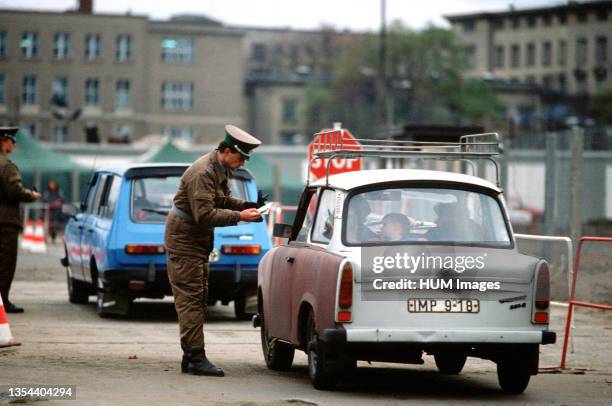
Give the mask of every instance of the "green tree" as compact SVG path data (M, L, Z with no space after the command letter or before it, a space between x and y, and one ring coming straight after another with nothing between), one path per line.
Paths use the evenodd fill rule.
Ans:
M342 121L345 127L350 129L359 136L366 137L374 135L383 124L380 103L389 103L393 123L397 125L408 123L480 123L496 119L499 106L492 90L483 82L462 80L462 70L464 63L463 47L456 42L452 31L432 26L420 31L412 30L395 21L389 28L387 38L387 64L386 84L382 81L379 72L379 35L364 35L346 48L333 65L331 81L310 85L307 94L307 114L308 130L314 131L330 125L332 121ZM380 100L380 86L386 86L386 100Z

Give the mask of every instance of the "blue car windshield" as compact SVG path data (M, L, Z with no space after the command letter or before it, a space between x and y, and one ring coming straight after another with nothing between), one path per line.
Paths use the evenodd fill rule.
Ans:
M143 223L164 223L169 212L172 206L173 199L179 185L180 176L170 176L168 177L149 177L132 179L131 209L131 217L134 222ZM246 184L242 179L232 178L230 182L231 191L231 195L240 199L246 199L247 195L246 190Z

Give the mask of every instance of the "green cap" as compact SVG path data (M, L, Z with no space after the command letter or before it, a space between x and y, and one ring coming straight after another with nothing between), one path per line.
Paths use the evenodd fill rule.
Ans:
M226 125L225 127L226 135L224 141L225 143L238 151L239 153L249 159L251 150L261 145L261 141L255 137L243 130L235 126L231 125Z
M0 127L0 138L8 138L14 142L16 142L16 135L20 128L16 127Z

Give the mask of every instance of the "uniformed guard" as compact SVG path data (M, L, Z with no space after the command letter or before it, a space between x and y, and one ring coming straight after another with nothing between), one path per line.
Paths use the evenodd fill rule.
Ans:
M165 235L168 274L173 293L180 329L181 345L184 354L181 369L183 373L202 375L224 376L223 370L215 366L207 359L204 348L204 336L203 327L208 299L209 254L213 248L213 232L215 227L236 225L240 221L254 222L260 219L261 215L256 208L265 204L265 198L260 194L257 202L250 202L230 197L229 178L232 171L241 167L250 156L250 151L260 145L261 141L235 126L227 125L225 129L226 135L215 150L196 160L185 172L181 178L166 224Z
M22 227L18 205L22 202L31 202L39 199L41 195L37 192L27 189L22 185L21 176L18 169L14 163L8 159L7 155L14 152L18 127L0 127L0 290L6 313L22 313L24 310L9 301L9 293L15 272L18 246L18 234Z

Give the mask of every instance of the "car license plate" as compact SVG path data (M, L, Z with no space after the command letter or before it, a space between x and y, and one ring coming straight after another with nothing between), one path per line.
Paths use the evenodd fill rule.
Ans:
M408 311L412 313L479 313L480 308L478 299L408 299Z

